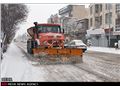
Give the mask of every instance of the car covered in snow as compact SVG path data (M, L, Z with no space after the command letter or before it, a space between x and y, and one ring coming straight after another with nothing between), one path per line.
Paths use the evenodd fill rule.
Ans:
M80 40L73 40L64 45L65 48L82 48L84 52L87 50L87 45L82 42L84 41Z

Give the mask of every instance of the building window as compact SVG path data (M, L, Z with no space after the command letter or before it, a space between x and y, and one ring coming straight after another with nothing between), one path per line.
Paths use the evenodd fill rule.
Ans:
M120 10L120 4L116 4L116 10Z
M93 22L93 20L94 19L90 18L90 26L92 26Z
M111 13L106 13L105 16L105 23L108 24L112 24L112 13L110 12Z
M98 16L100 17L95 17L95 24L96 28L99 28L102 24L102 16Z
M120 10L116 10L116 13L119 14L120 14Z
M120 31L120 29L116 29L116 31Z
M112 9L112 4L106 4L106 10L108 10Z
M102 16L100 16L100 25L102 25Z
M95 24L96 28L99 28L99 17L95 17Z
M115 25L116 31L120 31L120 19L116 19L116 27Z
M99 4L96 4L95 7L95 13L98 13L99 9Z
M116 13L120 13L120 4L116 4Z
M120 23L119 19L116 19L116 25L120 25Z
M102 4L96 4L95 7L95 13L98 13L102 11Z
M93 9L91 5L90 10L90 16L92 13L92 9Z
M100 13L102 10L102 4L100 4Z

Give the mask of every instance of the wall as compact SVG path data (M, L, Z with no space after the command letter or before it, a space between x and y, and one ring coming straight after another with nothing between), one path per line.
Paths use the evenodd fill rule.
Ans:
M92 46L94 46L107 47L108 45L108 41L106 36L103 35L101 36L97 39L95 36L91 36L91 39L90 39L92 43Z
M73 16L74 17L79 19L83 19L87 17L88 15L88 11L85 7L84 5L73 5L73 9L71 13Z

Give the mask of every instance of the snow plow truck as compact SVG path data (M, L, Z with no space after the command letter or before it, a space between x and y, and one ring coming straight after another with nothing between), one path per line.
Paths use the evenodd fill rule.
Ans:
M48 56L50 57L46 59L49 59L53 62L53 61L55 62L56 61L60 61L62 63L77 63L82 62L83 50L80 48L65 48L64 45L65 42L64 29L61 29L61 25L57 24L47 24L49 23L43 24L39 24L36 22L34 22L34 26L27 29L27 31L30 36L30 37L27 41L27 52L32 55L35 56L36 56L40 55L44 53L47 57ZM56 57L57 58L53 60L53 59L51 60L50 58L54 58L52 57ZM58 59L59 57L59 60L56 59Z

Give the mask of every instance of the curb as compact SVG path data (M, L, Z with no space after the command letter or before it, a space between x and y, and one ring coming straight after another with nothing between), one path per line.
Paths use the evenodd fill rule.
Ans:
M20 48L21 51L26 55L29 60L33 61L35 59L33 57L26 52L23 48L18 45L15 45L19 48Z
M100 53L111 54L116 55L120 55L118 52L118 54L116 53L105 52L99 51L88 50L85 52L91 52L96 53L94 52Z

